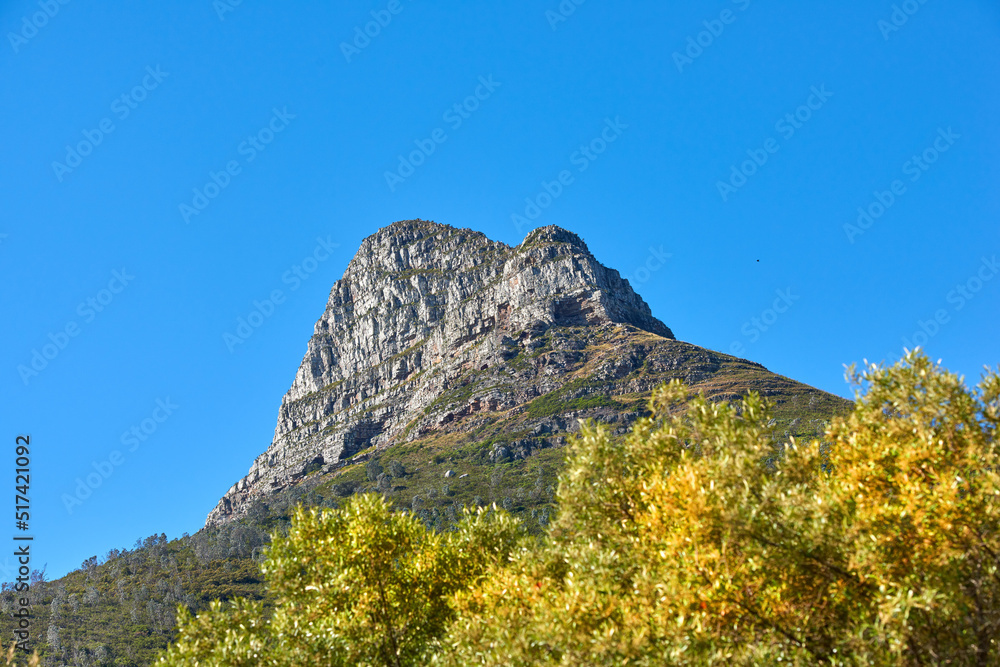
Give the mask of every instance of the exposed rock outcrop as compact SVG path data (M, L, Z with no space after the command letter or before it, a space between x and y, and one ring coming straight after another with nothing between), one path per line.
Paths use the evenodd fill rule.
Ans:
M421 220L396 222L365 239L341 279L336 282L292 385L282 401L272 444L252 465L247 476L235 483L208 517L208 525L236 514L249 498L281 489L301 477L309 467L333 464L371 446L384 446L420 432L406 427L438 399L465 369L498 366L517 354L518 343L535 339L554 326L597 326L614 323L626 324L671 339L671 330L652 315L648 306L616 271L600 264L577 235L553 225L533 230L517 248L490 240L480 233ZM490 410L513 407L518 399L511 393L497 392L481 399Z
M762 366L675 340L669 328L659 321L619 273L600 264L577 235L552 225L532 231L517 248L490 240L481 233L420 220L397 222L365 239L340 280L335 283L294 380L280 407L273 442L207 517L208 526L244 515L252 504L299 483L310 473L326 472L403 442L450 437L452 442L482 444L481 461L489 466L526 458L542 448L562 445L584 416L611 424L615 433L624 433L638 416L651 389L668 379L680 378L717 400L735 400L751 388L793 404L804 394L829 403L831 410L844 401L769 372ZM815 423L799 427L815 433Z

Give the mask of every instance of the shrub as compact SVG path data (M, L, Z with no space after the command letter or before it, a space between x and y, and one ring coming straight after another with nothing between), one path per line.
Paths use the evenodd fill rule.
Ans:
M182 608L178 616L178 638L161 659L161 665L360 665L426 665L429 649L454 617L449 598L506 558L522 534L519 522L499 513L467 512L454 531L444 534L427 531L421 521L409 514L393 513L381 496L365 495L350 499L340 511L296 509L288 536L275 535L263 568L277 605L269 619L261 603L240 600L226 608L216 601L208 612L193 616Z
M854 412L829 424L824 443L777 439L767 402L752 392L738 405L688 398L682 383L673 382L654 392L649 412L623 440L612 439L606 427L587 424L572 444L557 488L558 513L534 515L545 528L544 540L521 541L521 526L500 509L468 511L452 533L427 530L443 516L413 498L412 513L393 514L381 496L356 496L335 512L296 511L288 536L276 536L264 566L277 606L269 619L260 603L217 604L197 617L180 612L178 638L162 665L390 665L819 664L853 665L998 664L1000 655L1000 458L995 438L1000 419L1000 372L988 372L975 390L916 352L896 365L849 373L859 392ZM503 471L498 467L490 487L499 494Z
M1000 416L1000 375L989 373L975 391L919 354L912 354L893 368L873 367L851 377L859 389L855 413L830 425L827 445L791 441L779 448L769 427L769 406L753 393L738 408L697 398L680 410L687 394L678 382L657 391L651 404L652 416L637 423L624 442L614 442L603 427L587 426L572 447L558 490L559 511L542 546L512 555L511 561L458 598L459 619L452 627L439 663L466 664L997 664L1000 656L1000 479L995 435Z

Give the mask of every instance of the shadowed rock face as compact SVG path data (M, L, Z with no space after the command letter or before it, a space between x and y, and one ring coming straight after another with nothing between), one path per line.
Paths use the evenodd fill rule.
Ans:
M553 327L602 330L611 325L628 325L665 339L674 339L670 329L652 315L648 306L615 271L600 264L577 235L553 225L532 231L517 248L490 240L481 233L420 220L396 222L364 240L341 279L335 282L292 386L282 400L273 442L207 517L208 526L243 514L249 500L278 491L300 479L308 470L330 466L373 445L381 448L422 435L455 419L455 411L442 413L439 399L453 388L451 384L471 371L499 371ZM570 350L548 356L543 368L467 397L474 410L496 412L507 411L563 384L555 379L581 356Z

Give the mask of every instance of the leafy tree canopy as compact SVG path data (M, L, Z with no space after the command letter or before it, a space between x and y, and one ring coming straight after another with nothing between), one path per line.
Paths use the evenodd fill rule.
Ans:
M649 412L624 439L614 440L603 426L587 425L570 448L558 488L559 511L540 542L524 538L519 525L500 511L469 513L455 532L436 534L410 515L392 512L382 499L367 493L335 511L299 511L287 537L275 537L264 568L278 603L273 618L265 620L257 603L240 603L193 617L181 612L179 639L162 660L165 665L354 665L803 664L996 664L1000 658L1000 477L995 434L1000 415L1000 373L988 372L975 390L916 351L893 367L871 366L848 374L859 390L854 413L829 425L823 442L781 442L769 428L769 405L754 393L736 405L689 397L678 381L656 391Z

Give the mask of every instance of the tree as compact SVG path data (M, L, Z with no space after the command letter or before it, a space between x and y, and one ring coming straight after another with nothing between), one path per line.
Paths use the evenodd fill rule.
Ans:
M1000 371L988 372L975 390L916 351L893 367L872 366L848 374L858 389L854 412L828 426L823 443L777 438L767 402L752 392L738 406L689 397L679 381L654 391L649 413L623 440L614 440L604 426L586 425L571 446L557 491L558 509L540 541L523 540L519 524L497 508L467 512L453 533L432 533L412 514L391 512L383 497L365 493L334 512L297 509L289 535L275 538L263 567L278 606L268 621L261 603L239 601L194 617L181 610L178 638L161 665L383 665L778 664L998 664L1000 653L1000 459L995 437L1000 419Z
M351 498L341 509L316 511L297 508L287 537L274 536L262 568L277 603L273 616L267 621L261 603L242 601L228 607L215 602L209 611L194 617L183 608L178 615L178 640L160 661L165 665L423 665L428 648L454 617L448 600L457 591L469 586L490 567L505 559L522 534L520 524L501 512L467 512L453 533L440 534L430 531L413 515L392 512L385 500L372 493Z
M769 429L768 405L753 393L738 408L697 398L684 407L685 390L676 382L654 394L650 418L640 421L622 444L614 442L603 427L586 427L572 449L558 488L560 513L543 548L517 556L458 599L458 616L436 661L447 664L816 664L995 664L1000 657L1000 513L996 429L1000 412L1000 376L989 372L975 392L916 352L892 368L874 366L850 376L859 389L855 412L827 429L828 443L778 443Z
M230 667L253 667L266 664L283 664L267 658L270 649L268 645L269 633L262 602L238 598L225 608L219 600L212 601L208 610L194 617L186 607L180 606L177 616L178 639L159 660L160 665L196 665L200 664L223 665Z
M46 639L49 649L57 654L59 653L61 648L59 628L53 621L50 621L47 630Z

